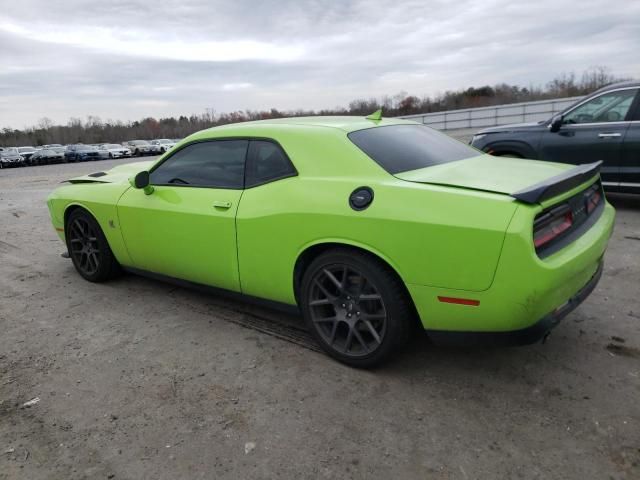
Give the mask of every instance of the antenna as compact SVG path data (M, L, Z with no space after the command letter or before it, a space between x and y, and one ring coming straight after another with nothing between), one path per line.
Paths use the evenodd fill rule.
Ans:
M382 118L382 109L378 109L378 110L371 114L366 117L366 119L374 121L380 121Z

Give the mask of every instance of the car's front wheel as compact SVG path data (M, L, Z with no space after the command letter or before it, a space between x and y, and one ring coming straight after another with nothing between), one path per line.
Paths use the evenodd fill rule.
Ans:
M70 214L65 227L66 241L69 254L78 273L87 280L93 282L102 282L117 276L120 272L120 267L98 223L91 214L81 209L76 209Z
M400 348L407 340L413 315L413 309L402 282L392 270L373 257L355 250L339 249L326 252L315 259L306 270L302 279L300 305L306 322L321 347L331 356L342 362L355 367L368 368L379 364Z

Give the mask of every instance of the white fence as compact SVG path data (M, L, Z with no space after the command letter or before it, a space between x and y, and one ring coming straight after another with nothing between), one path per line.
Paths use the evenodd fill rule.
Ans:
M422 114L402 116L398 118L415 120L438 130L454 130L496 126L514 123L535 122L548 119L554 114L563 110L583 97L565 98L519 103L476 108L455 110Z

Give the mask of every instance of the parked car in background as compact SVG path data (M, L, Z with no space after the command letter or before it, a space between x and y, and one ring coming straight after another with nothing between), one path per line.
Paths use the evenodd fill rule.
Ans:
M18 152L17 148L4 148L0 153L0 168L4 168L24 166L25 162L22 156Z
M168 150L174 147L176 144L173 140L167 139L155 139L157 140L152 140L150 143L155 146L159 148L159 153L164 153Z
M122 158L131 156L131 150L127 147L117 144L101 144L98 148L99 153L101 158Z
M28 146L24 146L22 147L17 147L18 153L22 156L26 163L28 163L30 158L35 152L36 151L34 147Z
M162 154L162 150L159 144L153 144L150 142L151 151L151 155L158 155Z
M144 140L134 140L126 142L126 145L130 150L134 156L152 155L156 153L156 148L151 145L148 141Z
M78 145L71 145L67 147L64 156L67 161L72 162L87 161L92 160L96 160L100 159L100 153L98 149L94 146L90 145L84 145L80 144Z
M61 147L55 148L48 148L39 150L34 153L31 157L27 163L30 165L42 165L56 163L62 163L66 161L65 156L65 149Z
M480 130L472 139L471 145L492 155L505 156L578 164L602 161L601 174L603 187L609 191L640 193L640 81L611 84L593 93L546 121L535 123L507 125Z

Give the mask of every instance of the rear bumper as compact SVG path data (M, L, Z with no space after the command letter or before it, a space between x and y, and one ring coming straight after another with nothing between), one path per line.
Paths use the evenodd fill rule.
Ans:
M513 331L499 332L468 332L433 330L425 330L434 344L450 346L515 346L532 344L545 338L553 328L559 324L561 320L581 304L592 292L596 287L602 275L604 261L600 260L597 270L588 282L573 296L565 303L529 327Z

